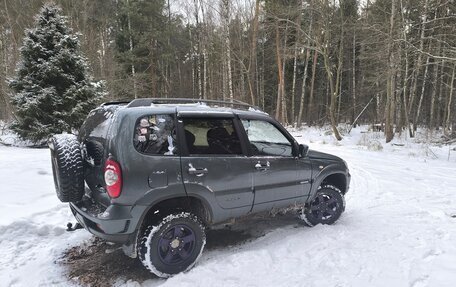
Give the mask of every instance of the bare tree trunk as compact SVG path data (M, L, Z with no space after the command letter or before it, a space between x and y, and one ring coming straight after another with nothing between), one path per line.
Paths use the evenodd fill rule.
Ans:
M196 50L197 48L196 55L197 59L196 63L197 67L197 77L198 85L197 83L198 94L198 98L201 99L202 97L202 80L201 59L201 32L200 30L201 28L199 24L199 11L198 0L194 0L194 7L196 27Z
M336 97L338 101L337 114L337 116L336 121L339 122L340 111L341 103L341 84L343 61L344 39L344 31L345 33L344 24L344 20L343 9L340 9L341 23L340 39L338 55L338 62L336 76L336 81L334 93L334 97Z
M255 0L255 10L254 14L252 27L253 27L252 33L251 46L249 66L248 73L248 82L250 94L250 99L252 104L255 105L257 96L257 91L255 83L257 78L257 54L256 56L257 50L257 40L258 28L259 8L260 0Z
M340 13L341 24L340 27L340 37L338 55L338 61L336 75L336 79L335 90L334 92L337 98L337 114L336 121L339 122L340 115L341 101L341 89L342 79L343 57L344 46L345 30L345 22L343 11L343 9L339 9Z
M336 103L338 94L339 78L339 69L341 65L339 64L337 68L336 83L334 83L332 67L332 63L330 61L330 53L329 49L330 43L330 27L331 27L329 19L331 16L329 10L330 9L328 0L325 0L324 4L327 15L324 15L323 38L324 39L322 45L320 45L321 49L321 53L323 57L325 70L329 84L330 96L329 111L329 116L331 125L335 138L340 141L342 138L337 128L337 122L335 113L336 111ZM339 46L339 55L341 49Z
M226 65L227 65L226 61L226 57L223 55L222 65L222 69L221 73L222 77L222 100L224 101L226 100L228 96L227 87L227 69Z
M435 115L435 105L437 93L438 86L438 82L439 68L437 60L434 60L434 73L433 78L434 80L432 93L431 97L430 116L429 123L429 127L431 130L434 129L435 125L435 119L434 121Z
M204 99L208 99L207 88L207 77L208 79L207 70L207 53L206 48L203 48L203 97Z
M308 64L310 56L310 52L311 52L308 48L306 52L305 65L302 79L301 96L300 101L299 112L297 120L297 126L300 127L302 123L303 114L305 98L306 86L308 70Z
M295 92L296 82L297 74L296 76L297 68L297 63L298 47L298 43L296 42L294 50L294 54L293 71L292 88L291 95L291 114L292 120L294 123L295 115ZM307 68L307 62L305 65L306 65Z
M448 135L452 134L451 113L452 101L454 89L454 82L455 78L456 64L454 64L453 67L452 71L452 75L450 85L450 92L448 98L446 116L446 118L444 130L445 135L450 136Z
M131 24L130 15L131 14L127 13L127 23L129 35L129 47L130 53L133 53L133 44L132 33ZM131 71L133 82L133 88L134 98L137 98L137 92L136 73L134 64L132 62L131 67ZM129 5L129 0L127 0L127 5Z
M276 24L276 36L275 34L277 64L278 70L278 83L276 109L276 119L280 122L282 122L281 114L282 92L283 79L282 66L282 62L280 50L280 43L279 26L279 22L277 19Z
M201 99L202 97L202 78L201 61L201 55L198 51L197 58L197 69L198 87L198 98ZM199 51L199 48L198 49Z
M240 96L242 101L244 101L245 93L245 73L240 68L239 73L240 78L239 87L240 92L239 96ZM248 74L247 72L247 76L248 78Z
M393 126L393 119L392 115L393 113L393 109L395 86L395 76L394 78L395 70L395 66L393 48L393 42L394 18L396 11L396 5L395 0L393 0L391 6L391 10L390 25L388 41L388 67L387 90L387 97L385 109L385 135L387 143L391 141L394 137Z
M195 97L196 93L196 87L195 83L196 79L195 73L195 62L192 55L191 58L191 69L192 87L192 97ZM194 53L193 48L194 47L192 34L191 29L188 29L189 31L190 46L191 52L192 54Z
M297 64L298 52L299 48L301 32L301 17L302 19L301 10L304 5L304 1L301 1L301 6L299 11L298 18L296 24L297 27L296 32L296 37L294 49L294 53L293 74L292 86L291 97L291 112L292 122L296 121L295 120L295 93L297 74ZM304 71L305 76L303 76L303 78L304 82L305 82L307 67L308 55L308 51L306 54L305 73ZM301 90L301 102L303 102L303 98L302 97L303 93ZM310 26L311 28L312 23L311 21ZM304 88L305 87L305 83L303 83ZM298 117L301 118L302 114ZM301 113L301 108L300 111Z
M323 56L325 65L326 72L329 84L330 91L330 95L329 114L331 125L334 135L339 142L342 138L337 128L337 124L335 112L337 95L337 88L335 88L334 81L332 76L331 65L329 61L329 58L328 51L326 51ZM336 87L338 84L337 82Z
M377 92L375 98L376 96L376 105L375 124L379 122L381 120L380 117L381 112L380 114L381 99L380 94L381 93ZM379 91L378 90L379 85L378 80L377 80L375 84L377 89L375 90Z
M439 95L437 99L438 103L437 105L436 118L436 124L437 128L440 128L440 126L444 127L444 118L442 118L442 112L444 109L442 102L443 104L443 99L445 84L445 65L446 61L442 58L441 65L441 72L439 88Z
M412 88L409 99L408 114L410 120L413 116L412 113L416 95L418 78L420 69L422 64L422 53L418 53L418 57L416 62L415 71L415 75ZM427 20L428 2L428 0L425 0L424 11L422 18L423 20L422 21L420 35L420 43L419 47L420 51L423 51L424 46L425 28L425 24ZM414 131L415 129L416 122L414 123L410 123L414 126L409 126L409 129L410 137L414 137L415 135Z
M282 88L281 95L281 102L282 100L281 106L282 112L281 110L282 123L287 124L288 124L287 102L287 101L285 89L285 81L286 61L287 57L286 52L287 45L288 31L289 26L287 21L285 28L283 48L282 73L282 77L281 90Z
M330 110L330 118L331 124L334 134L334 135L338 141L342 140L342 138L337 128L337 124L335 115L336 95L334 88L334 84L332 79L330 79L330 87L333 86L333 88L332 88L334 92L331 93Z
M207 72L208 82L207 80L208 89L208 93L206 99L214 99L213 86L215 79L215 78L211 69L207 69L210 70Z
M100 40L100 47L98 57L99 58L100 74L101 78L106 78L105 71L104 63L105 59L106 51L106 45L105 36L103 32L104 31L101 31Z
M395 100L393 104L393 114L394 112L393 120L396 124L396 126L393 132L401 134L403 122L401 112L402 108L401 93L396 91L394 99L396 99ZM402 72L400 69L396 69L395 82L395 88L396 88L398 84L396 83L401 83L402 81ZM397 55L399 59L397 59L397 63L402 63L402 59L401 58L402 54L400 46L399 45Z
M316 71L316 67L318 58L318 54L317 51L314 51L312 69L312 75L311 82L309 99L307 115L307 122L308 126L312 125L314 110L314 91Z
M408 108L407 106L408 104L407 100L408 94L407 94L409 71L409 57L407 48L404 49L405 53L405 73L403 81L402 93L403 103L403 110L405 123L404 123L407 128L410 129L409 114ZM404 13L404 9L402 0L400 0L401 9L402 31L402 35L404 40L407 41L407 32Z
M148 55L150 70L150 82L151 88L149 92L153 95L155 95L159 94L158 91L158 84L155 66L154 63L154 57L155 57L154 53L157 42L156 40L151 40L149 44L151 48L150 50L150 54ZM157 65L160 65L160 60L157 60ZM145 83L144 82L140 82L140 84L145 85Z
M202 45L203 67L203 82L202 86L203 92L203 99L208 99L209 97L207 88L209 75L208 74L208 64L207 66L208 60L208 55L207 51L208 39L209 38L208 33L206 10L205 10L203 1L199 0L202 13L203 19L203 31L201 39Z
M266 109L265 108L265 80L264 76L265 64L265 45L263 42L262 47L262 56L261 60L260 77L260 81L261 83L259 87L260 87L260 95L262 106L262 110Z
M8 92L6 88L6 79L8 76L8 69L6 36L3 30L0 33L0 119L8 120L9 117L13 112L10 106L10 100L8 96Z
M337 113L337 117L336 117L338 124L340 121L340 113L342 101L342 82L341 78L338 82L339 82L338 89ZM340 76L340 78L342 77L342 73Z
M231 59L231 55L230 32L229 26L230 20L230 1L228 0L222 0L223 6L223 12L225 35L224 34L225 42L225 54L226 58L227 78L227 83L228 95L231 102L233 102L233 87L232 80Z
M352 122L354 122L354 118L356 117L356 101L357 103L356 94L356 35L355 28L353 28L353 33L352 52L352 94L353 104L352 102L353 109L352 118Z
M419 102L414 123L414 130L416 131L420 114L422 103L423 101L426 84L427 75L428 73L428 69L429 65L430 57L427 57L425 69L424 73L424 77L422 82L422 86L420 96Z

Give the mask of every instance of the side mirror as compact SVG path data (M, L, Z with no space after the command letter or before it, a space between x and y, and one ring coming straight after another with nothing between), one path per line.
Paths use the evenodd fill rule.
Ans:
M299 158L302 158L307 157L309 149L309 146L303 144L299 144Z

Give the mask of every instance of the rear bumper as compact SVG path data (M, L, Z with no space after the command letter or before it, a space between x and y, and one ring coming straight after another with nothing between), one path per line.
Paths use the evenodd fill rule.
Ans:
M87 230L96 236L108 241L126 244L130 244L133 243L136 237L136 230L140 216L137 216L142 208L129 206L111 205L104 210L95 205L89 200L84 200L77 203L70 203L70 208L77 221Z

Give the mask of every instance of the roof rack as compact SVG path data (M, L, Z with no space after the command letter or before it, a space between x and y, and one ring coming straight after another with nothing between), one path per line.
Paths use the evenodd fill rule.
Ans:
M247 110L252 109L259 111L263 111L257 106L251 105L247 103L237 100L228 101L212 100L199 99L187 98L141 98L139 99L135 99L130 102L127 107L135 107L150 106L154 104L206 104L212 106L227 106L243 108Z
M102 103L101 106L120 105L126 105L130 103L132 101L130 100L119 100L117 101L113 101Z

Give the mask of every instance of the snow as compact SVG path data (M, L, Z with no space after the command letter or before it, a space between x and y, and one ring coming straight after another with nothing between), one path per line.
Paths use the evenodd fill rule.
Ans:
M257 220L240 226L253 236L245 243L219 246L205 250L195 268L165 280L153 278L144 282L119 278L114 286L383 286L453 286L456 279L456 218L451 217L456 213L456 151L452 151L454 146L439 146L431 142L431 137L422 132L416 140L398 138L391 144L385 144L381 133L365 133L367 126L356 128L340 142L336 142L326 129L307 128L301 131L290 129L297 140L317 150L334 154L347 161L352 175L350 190L346 197L346 210L338 222L331 226L306 227L289 217ZM64 267L58 264L64 250L72 246L83 245L92 236L84 230L65 232L66 222L74 221L67 205L59 202L55 194L50 161L49 150L0 146L0 286L70 286L78 284L66 278Z
M20 140L16 134L7 128L8 126L7 124L2 121L0 121L0 144L16 146L20 147L31 146L34 144L30 141L26 141Z
M74 221L67 205L60 203L55 193L50 160L50 153L48 149L32 149L0 146L0 199L0 251L0 286L64 286L71 285L63 275L63 271L57 267L55 261L61 257L64 250L70 246L76 245L88 239L90 235L79 232L67 233L64 228L69 221Z
M248 111L260 113L268 115L269 114L265 112L258 108L256 108L252 106L248 108Z

